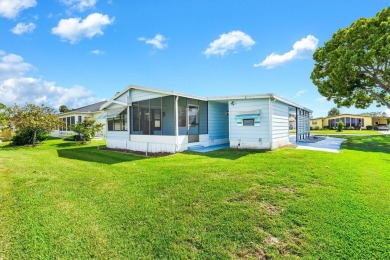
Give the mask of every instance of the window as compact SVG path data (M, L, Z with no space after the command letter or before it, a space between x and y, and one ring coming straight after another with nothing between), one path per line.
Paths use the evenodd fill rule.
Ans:
M243 126L254 126L254 119L243 119Z
M71 131L70 126L74 124L75 124L75 116L70 116L72 117L65 117L61 118L64 123L59 129L61 131Z
M317 125L317 121L312 121L312 125Z
M78 116L78 122L82 122L82 116Z
M127 109L125 109L125 110L115 117L113 118L107 118L107 123L108 131L127 131Z

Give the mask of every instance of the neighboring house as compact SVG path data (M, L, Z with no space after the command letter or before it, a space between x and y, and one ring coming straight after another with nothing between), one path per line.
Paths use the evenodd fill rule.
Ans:
M106 128L107 147L112 148L140 151L173 153L186 150L192 146L209 146L221 144L229 144L233 148L274 149L289 143L289 114L294 111L298 119L297 139L302 139L310 135L309 120L311 111L290 101L272 94L222 97L207 98L167 91L147 88L136 86L129 86L100 107L105 113L101 116L107 119Z
M70 126L78 122L82 122L85 118L89 118L93 119L98 123L106 124L106 119L99 119L99 117L103 112L99 108L107 101L102 101L97 103L71 110L67 112L58 114L57 116L62 119L64 123L63 127L52 132L50 136L63 138L76 134L70 130ZM97 133L96 137L105 138L106 134L105 128L104 126L101 132Z
M342 114L335 116L330 116L323 118L322 117L318 118L310 119L310 126L313 130L317 125L319 129L326 128L336 128L339 121L343 121L345 128L358 129L366 129L367 126L373 126L380 124L388 124L389 117L378 117L366 116L347 114Z

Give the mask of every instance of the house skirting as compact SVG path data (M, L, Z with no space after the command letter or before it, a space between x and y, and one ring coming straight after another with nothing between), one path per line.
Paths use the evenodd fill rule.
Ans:
M228 143L228 140L223 139L219 139L209 140L209 134L199 135L199 142L192 143L188 143L188 135L178 136L145 135L130 135L129 139L125 140L121 138L111 138L106 140L106 145L108 148L119 149L152 153L172 153L181 152L187 150L189 146L201 145L206 147L211 145L215 145L219 144Z

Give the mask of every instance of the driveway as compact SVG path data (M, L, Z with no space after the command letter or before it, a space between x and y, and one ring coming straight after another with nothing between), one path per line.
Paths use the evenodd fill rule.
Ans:
M304 140L296 142L295 134L294 136L290 135L290 142L297 145L297 149L313 150L320 151L328 152L339 153L342 142L346 140L346 139L341 138L327 137L323 137L323 139L319 141L315 141L315 139L312 139Z

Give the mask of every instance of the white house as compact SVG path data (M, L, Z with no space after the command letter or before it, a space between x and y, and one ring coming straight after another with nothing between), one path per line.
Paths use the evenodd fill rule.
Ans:
M100 110L101 106L106 103L106 101L102 101L97 103L71 110L67 112L56 115L64 121L64 126L52 132L50 136L63 138L76 134L70 130L70 126L78 122L82 122L85 118L89 118L93 119L98 123L106 124L106 119L99 119L99 117L104 112ZM97 137L106 137L106 128L104 127L102 131L95 136Z
M305 138L310 135L309 121L311 110L305 108L285 99L272 94L235 96L205 98L169 91L159 90L136 86L130 86L118 93L114 97L100 107L104 112L100 118L106 118L106 131L107 147L138 151L174 153L187 150L190 146L210 146L220 144L229 144L233 148L274 149L289 143L289 113L293 112L297 113L297 139Z

